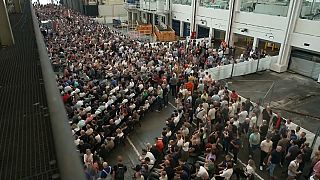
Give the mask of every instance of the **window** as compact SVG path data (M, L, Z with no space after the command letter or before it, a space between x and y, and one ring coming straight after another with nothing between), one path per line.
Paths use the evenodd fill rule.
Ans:
M300 16L301 18L306 19L317 21L320 21L320 0L304 0L302 6Z
M223 9L229 9L229 0L200 0L200 6L203 6L208 8Z
M256 13L261 14L265 14L277 16L287 16L290 0L241 0L241 6L240 10L243 11Z
M175 4L187 5L191 6L191 1L193 0L173 0L172 3Z

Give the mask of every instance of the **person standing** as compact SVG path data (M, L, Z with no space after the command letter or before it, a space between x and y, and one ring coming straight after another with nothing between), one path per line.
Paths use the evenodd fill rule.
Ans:
M169 82L170 86L170 90L173 97L176 97L177 95L177 82L178 82L175 74L171 77L173 78L170 78Z
M252 158L254 151L259 147L260 143L260 134L258 129L254 129L254 131L249 137L249 158Z
M234 171L237 177L237 180L239 180L241 176L241 178L251 179L253 175L255 172L255 162L251 159L249 159L247 166L242 169L240 168L236 168Z
M261 172L263 169L263 165L265 164L264 162L268 155L271 153L272 149L273 142L271 141L271 137L269 136L267 136L266 139L261 142L260 146L261 150L260 157L260 168Z
M232 148L234 157L233 156L234 163L237 163L237 160L238 154L242 145L240 138L240 134L238 132L236 138L231 141Z
M290 162L288 168L288 180L295 180L297 177L299 175L303 172L299 171L298 172L299 165L302 161L302 156L300 155L298 155L295 159Z
M118 164L113 167L113 179L116 180L124 180L125 178L125 173L127 172L127 168L123 163L122 157L120 156L118 156Z
M276 149L274 149L268 159L268 165L267 170L269 171L270 179L275 179L274 172L275 169L277 165L279 165L281 161L282 154L281 150L282 152L282 148L281 146L277 146Z

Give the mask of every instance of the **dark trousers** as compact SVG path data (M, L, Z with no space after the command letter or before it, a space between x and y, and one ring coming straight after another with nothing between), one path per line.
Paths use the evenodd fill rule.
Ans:
M170 85L170 88L172 96L176 97L177 93L177 86L175 85Z
M239 180L241 178L245 178L249 177L245 175L244 170L240 168L236 168L234 171L235 175L236 173L237 180Z
M164 95L163 96L163 100L164 106L167 106L168 104L168 94Z
M261 150L260 159L260 166L263 166L263 163L266 158L268 155L269 154Z
M227 154L229 151L230 144L227 140L223 140L223 151Z

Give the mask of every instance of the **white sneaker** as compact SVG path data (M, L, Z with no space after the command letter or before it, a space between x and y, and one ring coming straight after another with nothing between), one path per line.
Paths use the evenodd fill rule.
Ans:
M263 166L260 166L260 171L263 171Z

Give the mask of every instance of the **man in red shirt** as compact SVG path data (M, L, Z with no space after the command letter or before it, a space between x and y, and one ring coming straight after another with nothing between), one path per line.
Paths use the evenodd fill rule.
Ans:
M71 95L67 92L65 92L63 96L63 102L65 103L69 100L70 96Z
M233 103L237 101L239 96L238 96L237 92L234 91L236 90L232 90L232 92L230 96L231 98L231 102L233 102Z

